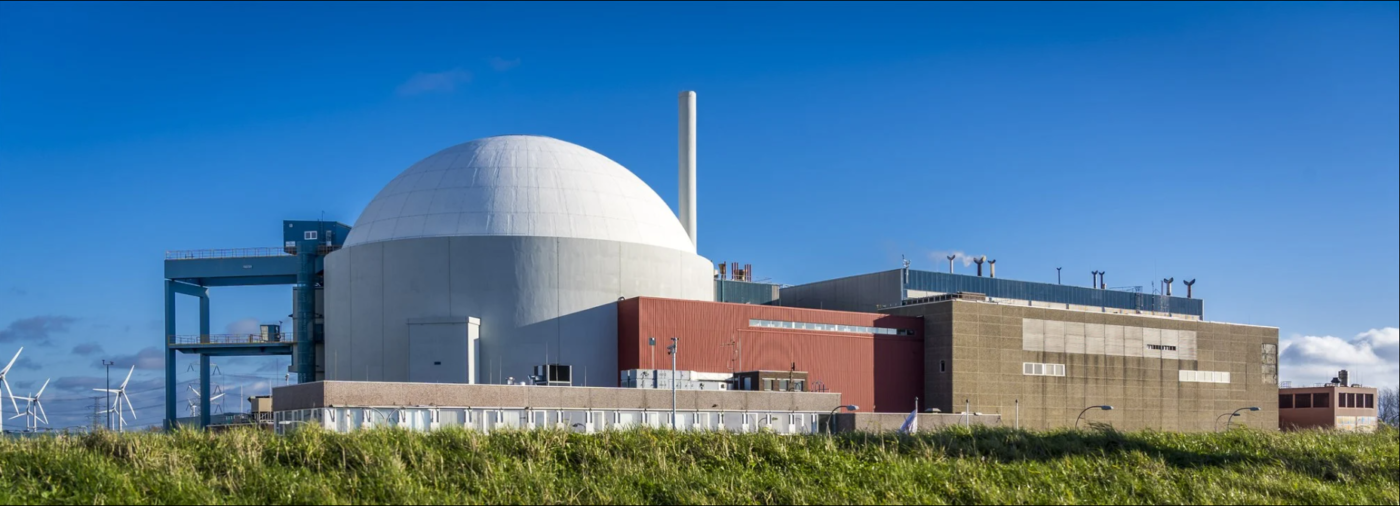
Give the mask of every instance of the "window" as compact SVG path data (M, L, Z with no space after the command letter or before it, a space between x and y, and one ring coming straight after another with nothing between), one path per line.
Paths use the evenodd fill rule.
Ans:
M1293 404L1294 396L1290 394L1282 394L1278 396L1279 398L1279 409L1293 409Z
M1179 373L1179 382L1214 383L1227 384L1231 382L1229 372L1213 371L1199 371L1181 370Z
M1313 394L1313 407L1318 408L1329 408L1330 395L1325 393L1319 393L1317 394Z
M946 373L947 371L946 365L946 361L942 360L941 359L939 364L940 372L941 373Z
M778 391L789 391L789 381L785 379L781 379L777 381L778 387Z
M1374 394L1365 394L1365 403L1364 407L1369 409L1374 407Z
M1312 394L1297 394L1295 397L1294 407L1299 409L1308 408L1312 407Z
M855 333L890 335L900 335L911 336L916 334L913 330L862 326L801 322L776 321L768 320L752 319L748 322L751 327L778 328L832 332Z
M1065 376L1065 366L1061 364L1023 363L1023 375L1032 376L1056 376L1061 377Z
M317 231L304 231L304 240L316 240L318 237Z
M763 384L763 391L773 391L774 387L774 380L770 378L762 380Z
M1178 347L1167 345L1157 345L1149 344L1145 345L1150 349L1157 350L1176 351Z

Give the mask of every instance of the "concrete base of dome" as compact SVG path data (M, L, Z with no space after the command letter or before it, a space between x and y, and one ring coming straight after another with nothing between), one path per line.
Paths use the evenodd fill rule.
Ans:
M466 356L447 356L422 363L411 363L410 320L479 318L479 383L502 383L510 376L523 381L537 364L560 363L573 366L575 385L617 386L617 304L618 299L644 296L713 301L713 273L710 261L695 254L653 246L589 239L518 236L466 236L409 239L363 244L343 249L326 256L324 378L331 381L422 381L425 368L466 367ZM423 353L411 354L422 362Z

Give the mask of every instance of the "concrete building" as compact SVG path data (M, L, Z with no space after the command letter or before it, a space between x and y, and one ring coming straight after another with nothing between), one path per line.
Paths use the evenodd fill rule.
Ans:
M627 169L598 153L564 141L538 136L502 136L478 140L445 149L416 163L390 182L370 203L351 230L343 248L326 256L326 318L325 377L330 380L479 383L503 383L509 376L524 379L537 364L560 363L572 365L577 384L617 386L617 300L640 296L712 301L715 282L710 261L698 256L687 232L656 193Z
M1376 405L1377 389L1358 385L1326 384L1307 387L1297 387L1279 388L1278 395L1279 428L1286 431L1310 429L1329 429L1346 431L1373 432L1378 427L1378 411Z
M923 346L923 322L918 318L865 313L640 297L618 303L618 364L624 369L654 369L670 365L665 349L671 337L681 337L677 369L715 372L780 371L805 371L809 377L804 388L842 393L842 403L859 405L860 411L910 412L922 390L920 380L924 376ZM650 338L656 338L657 346L649 346Z
M847 408L842 427L889 428L913 410L937 409L929 424L1001 424L1031 428L1072 427L1085 407L1111 405L1113 410L1086 413L1086 420L1125 429L1210 431L1221 415L1247 410L1232 422L1259 428L1279 428L1277 328L1204 321L1204 304L1185 281L1187 297L1172 296L1173 278L1157 288L1108 289L1103 271L1093 271L1089 287L996 278L996 261L978 258L978 275L947 273L904 268L787 287L755 280L752 265L714 264L697 254L695 95L679 95L679 209L676 213L638 176L597 152L557 139L524 135L491 137L449 147L405 169L375 196L352 227L324 221L285 221L280 248L168 253L166 264L167 418L175 420L174 353L200 354L202 391L208 391L210 356L291 354L300 384L274 393L277 424L318 423L340 431L386 425L426 429L455 424L487 430L504 427L625 427L663 423L655 415L672 397L638 383L619 390L621 371L646 370L658 382L672 337L679 338L676 367L719 385L726 374L760 384L756 391L678 392L677 409L689 411L680 427L743 429L779 424L778 432L812 432L819 412ZM257 336L210 336L208 286L294 284L293 334L270 329ZM179 294L200 299L199 334L176 333L175 300ZM1317 415L1338 423L1363 424L1365 415L1348 412ZM510 386L544 369L548 386Z
M881 313L922 317L924 328L923 392L928 406L947 412L999 413L1007 423L1025 428L1071 427L1085 407L1110 404L1114 410L1085 413L1086 421L1107 423L1124 430L1209 431L1218 416L1242 408L1259 407L1234 422L1262 429L1276 428L1279 414L1276 406L1278 333L1276 328L1102 312L1045 308L992 302L981 296L971 295L885 308Z

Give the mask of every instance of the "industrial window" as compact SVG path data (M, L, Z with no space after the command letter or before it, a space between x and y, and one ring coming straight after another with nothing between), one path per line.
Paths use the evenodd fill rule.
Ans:
M1290 394L1282 394L1278 396L1279 400L1279 409L1293 409L1293 404L1294 396Z
M946 365L946 361L941 360L939 364L940 372L941 373L946 373L947 371Z
M1299 409L1308 408L1312 407L1312 394L1297 394L1295 397L1295 402L1294 407Z
M777 381L778 387L778 391L789 391L789 381L785 379L781 379Z
M1145 345L1150 349L1157 350L1176 351L1178 347L1167 345L1159 345L1149 344Z
M770 378L762 380L763 384L763 391L773 391L774 387L774 380Z
M1065 365L1061 364L1024 363L1023 363L1023 375L1034 376L1056 376L1061 377L1065 376Z
M914 330L876 327L832 324L751 319L748 324L753 327L775 328L833 332L875 334L888 335L903 335L910 336L914 335Z
M1318 408L1329 408L1330 395L1325 393L1319 393L1313 395L1313 407Z
M1213 371L1199 371L1181 370L1179 373L1179 382L1214 383L1227 384L1231 382L1229 372Z
M304 231L304 240L316 240L318 237L317 231Z
M1370 408L1374 408L1374 394L1365 394L1365 403L1364 407L1369 409Z

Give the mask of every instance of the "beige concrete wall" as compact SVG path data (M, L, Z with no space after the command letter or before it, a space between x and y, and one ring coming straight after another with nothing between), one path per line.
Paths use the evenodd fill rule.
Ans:
M1111 404L1115 410L1086 413L1085 421L1110 423L1120 430L1210 431L1216 417L1242 407L1257 406L1261 411L1244 414L1235 421L1264 430L1278 429L1277 377L1265 375L1262 344L1273 344L1275 364L1278 335L1277 328L958 301L950 301L886 309L887 313L925 317L926 355L933 363L925 377L926 406L959 413L970 403L972 412L1000 413L1006 425L1015 425L1018 400L1020 427L1039 429L1072 426L1084 406ZM1196 360L1066 353L1062 350L1024 351L1022 321L1026 318L1060 322L1072 327L1095 324L1197 332ZM1230 384L1179 382L1179 370L1230 371ZM1022 363L1065 364L1066 377L1024 376ZM948 373L938 373L937 359L951 355Z
M423 406L461 407L625 409L669 410L672 406L671 391L609 388L517 386L375 382L319 382L273 389L273 397L278 411L332 407L372 407ZM840 393L719 391L678 391L676 408L682 410L725 411L795 411L814 412L829 411L841 404Z
M900 430L908 414L888 413L842 413L835 416L835 431L839 433L846 432L887 432ZM945 414L918 414L917 432L928 432L951 426L965 425L1002 426L1003 416L994 414L971 415ZM826 426L828 416L823 416L820 421L824 431Z

